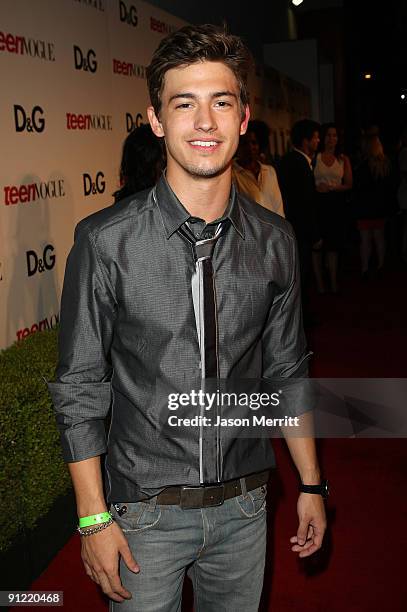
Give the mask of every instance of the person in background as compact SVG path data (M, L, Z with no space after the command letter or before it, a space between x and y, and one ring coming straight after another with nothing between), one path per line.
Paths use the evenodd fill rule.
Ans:
M386 217L393 208L396 195L394 176L389 158L385 155L381 141L377 135L366 138L365 149L366 158L355 171L354 182L354 194L355 210L358 221L358 229L360 233L360 248L362 280L367 280L369 276L369 264L373 245L375 246L377 261L377 269L379 273L383 271L385 256L385 247L384 230Z
M407 126L403 131L401 137L401 147L398 156L398 162L400 181L397 194L398 203L401 214L402 231L401 238L401 255L404 262L407 263Z
M319 135L320 125L312 120L304 119L296 122L292 128L291 134L292 150L283 156L277 168L279 183L283 198L286 217L294 228L298 245L301 280L302 302L305 326L310 326L314 322L308 308L308 291L312 266L312 250L322 248L322 242L317 222L316 203L316 191L312 166L312 162L319 144Z
M250 120L250 128L255 134L258 142L259 148L259 161L264 164L274 165L273 158L270 147L270 129L266 122L262 120L256 119Z
M264 207L284 217L284 211L283 202L276 173L273 167L260 162L260 151L259 142L255 132L252 128L252 122L249 122L247 133L240 138L238 153L233 165L233 179L237 187L238 191L244 194Z
M130 132L124 142L123 147L120 169L120 179L121 187L113 195L116 202L124 199L138 192L151 187L155 184L163 169L165 164L165 160L161 141L153 133L149 124L143 124Z
M323 275L323 262L327 266L329 274L331 292L336 294L338 290L337 274L338 268L338 254L343 246L345 230L345 195L352 187L352 168L348 157L340 152L338 134L335 124L329 123L321 126L321 138L320 151L317 155L314 173L317 192L317 208L318 222L323 244L323 250L312 251L313 264L318 293L325 294ZM322 261L326 256L326 262Z

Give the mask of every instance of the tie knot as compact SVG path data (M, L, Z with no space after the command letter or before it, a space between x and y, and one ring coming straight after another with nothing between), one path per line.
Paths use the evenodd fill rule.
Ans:
M197 260L204 258L212 258L214 248L218 237L214 236L214 237L208 239L197 241L194 246L195 254Z
M218 239L225 230L227 225L226 221L221 221L216 228L214 235L210 238L205 239L196 241L194 245L195 256L197 260L204 258L212 257L215 245Z
M218 239L226 230L228 226L228 220L226 219L219 222L214 233L214 235L209 238L198 240L197 241L187 223L184 227L180 227L178 230L179 235L192 246L194 254L195 260L206 259L212 257L215 245Z

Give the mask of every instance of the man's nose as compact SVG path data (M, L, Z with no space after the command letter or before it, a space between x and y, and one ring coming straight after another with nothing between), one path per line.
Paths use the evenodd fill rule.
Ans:
M200 105L197 110L195 117L194 125L195 129L199 129L207 132L215 130L217 126L215 114L212 108L208 105Z

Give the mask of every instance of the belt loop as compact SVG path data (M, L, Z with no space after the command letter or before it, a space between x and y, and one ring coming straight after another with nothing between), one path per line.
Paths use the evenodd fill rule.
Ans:
M150 499L148 502L147 511L154 512L156 508L157 502L157 496L155 496L151 498Z
M241 495L244 497L248 496L247 495L246 480L243 476L243 478L240 478L241 491Z

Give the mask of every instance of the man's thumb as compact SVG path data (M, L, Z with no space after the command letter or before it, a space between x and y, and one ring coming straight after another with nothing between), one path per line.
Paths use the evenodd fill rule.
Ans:
M130 571L137 573L141 570L139 566L135 560L129 548L130 547L126 547L121 550L120 551L122 558Z
M302 546L303 545L304 545L306 541L308 525L307 526L306 522L301 522L298 529L297 534L298 544Z

